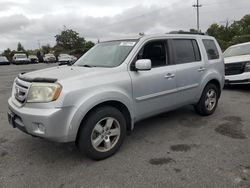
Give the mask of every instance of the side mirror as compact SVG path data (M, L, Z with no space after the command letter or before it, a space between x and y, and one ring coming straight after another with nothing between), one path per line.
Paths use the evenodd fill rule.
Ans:
M135 63L135 69L139 71L144 71L151 70L152 66L151 64L151 60L149 59L140 59L141 60L137 60Z

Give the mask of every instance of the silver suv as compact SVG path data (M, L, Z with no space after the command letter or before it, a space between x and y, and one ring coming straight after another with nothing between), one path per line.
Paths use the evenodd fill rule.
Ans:
M12 94L8 101L9 109L8 117L11 125L31 135L59 142L75 142L81 151L91 158L98 160L109 157L119 149L125 137L127 131L133 130L135 123L142 119L186 105L193 105L198 113L205 116L211 114L215 111L224 83L224 67L223 56L219 46L214 38L208 36L183 34L165 34L163 35L151 35L134 38L117 40L98 43L75 63L71 66L61 66L18 75L14 82Z

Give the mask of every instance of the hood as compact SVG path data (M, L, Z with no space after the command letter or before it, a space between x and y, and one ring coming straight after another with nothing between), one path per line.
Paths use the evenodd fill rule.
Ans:
M65 65L67 66L60 66L44 69L31 72L21 75L29 80L31 80L37 78L41 79L43 78L55 80L59 81L59 82L64 80L77 78L78 77L84 77L93 76L97 75L104 74L108 71L109 71L109 68L93 67L92 68L75 66L69 66Z
M235 56L229 57L224 58L226 64L227 63L232 63L243 62L250 61L250 55L243 55L239 56Z

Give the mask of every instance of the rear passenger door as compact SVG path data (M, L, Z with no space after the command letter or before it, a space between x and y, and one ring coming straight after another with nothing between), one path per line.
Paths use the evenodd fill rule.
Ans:
M176 81L178 92L178 105L183 105L191 103L196 102L199 94L199 87L203 76L206 69L204 61L202 61L201 54L199 48L198 43L196 39L183 38L179 39L172 39L171 41L173 60L175 65L176 75Z

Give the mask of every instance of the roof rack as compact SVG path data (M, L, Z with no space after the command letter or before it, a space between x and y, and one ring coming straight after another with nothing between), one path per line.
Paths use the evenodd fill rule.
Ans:
M166 34L190 34L203 35L207 35L204 33L200 32L196 32L182 31L172 31Z

